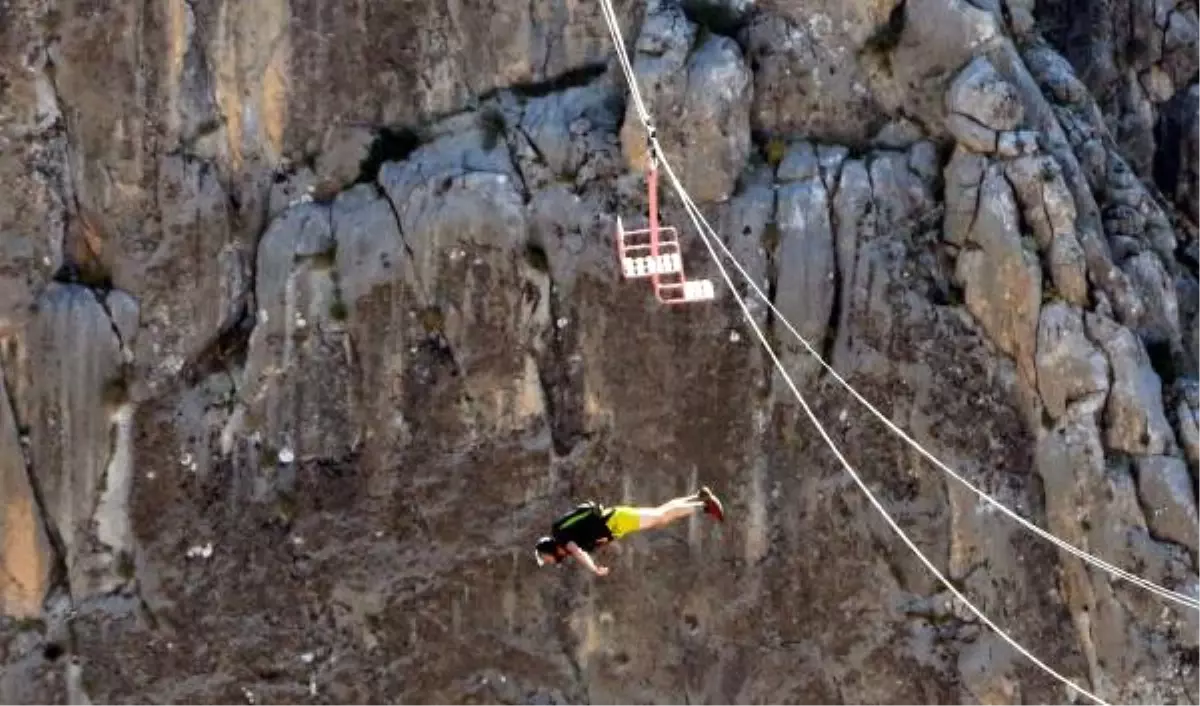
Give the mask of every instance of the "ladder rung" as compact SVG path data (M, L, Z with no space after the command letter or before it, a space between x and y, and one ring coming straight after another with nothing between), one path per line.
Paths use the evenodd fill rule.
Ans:
M702 301L712 301L715 297L715 292L712 282L707 280L693 280L677 283L664 284L660 283L658 290L659 298L667 303ZM664 295L664 291L670 293Z
M656 292L658 297L663 303L670 304L705 301L712 301L715 297L715 292L711 280L692 280L675 283L660 283Z
M624 258L623 267L626 278L644 277L658 274L669 274L681 271L682 265L679 253L671 253L654 256Z
M632 236L641 235L646 236L650 235L652 231L648 228L642 229L626 230L622 228L617 231L624 236ZM658 229L660 236L665 236L667 235L676 236L677 234L676 228L672 226L663 226Z
M659 254L677 254L680 250L677 242L659 242L659 248L662 252ZM648 244L639 244L635 245L621 245L622 252L639 251L647 251L652 249L652 245Z
M705 279L703 280L693 280L685 282L683 287L684 299L688 301L707 301L715 298L715 292L713 284L710 280Z
M618 231L619 237L622 243L632 240L636 240L641 241L641 245L650 243L650 235L651 231L647 229L642 230L628 231ZM659 243L678 243L678 235L676 231L673 227L659 228Z

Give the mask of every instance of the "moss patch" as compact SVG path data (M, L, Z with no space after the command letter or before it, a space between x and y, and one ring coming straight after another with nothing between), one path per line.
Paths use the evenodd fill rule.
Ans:
M422 327L427 334L431 334L442 333L444 329L444 318L442 312L436 307L431 306L424 309L420 312L419 316Z
M329 309L329 315L332 320L339 321L345 321L348 317L349 312L347 306L341 297L337 296L331 303Z
M127 581L134 579L136 572L136 568L133 556L130 552L123 550L117 553L116 562L116 571L118 576L122 579Z
M787 150L787 144L782 138L772 138L766 144L764 150L766 162L774 169L777 168L783 160Z
M779 246L780 240L780 234L777 224L773 221L766 223L761 236L761 241L762 245L768 254L774 254Z

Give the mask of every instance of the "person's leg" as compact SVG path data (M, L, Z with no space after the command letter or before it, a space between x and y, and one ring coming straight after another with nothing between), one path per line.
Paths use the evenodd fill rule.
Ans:
M658 529L690 516L705 507L705 502L694 495L675 498L656 507L649 507L635 508L639 518L639 529Z
M698 511L703 511L714 516L718 521L723 521L723 510L718 499L705 487L693 495L674 498L656 507L616 506L607 523L616 540L632 532L650 529L659 529L692 515Z

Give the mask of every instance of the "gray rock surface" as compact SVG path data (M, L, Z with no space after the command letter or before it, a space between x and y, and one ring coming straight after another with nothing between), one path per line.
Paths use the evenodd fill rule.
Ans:
M1089 285L1087 276L1086 253L1073 233L1064 233L1055 236L1045 257L1054 290L1066 301L1077 306L1086 306L1089 302Z
M1158 537L1181 544L1195 553L1200 547L1200 518L1197 514L1196 501L1186 463L1182 459L1169 456L1150 456L1137 459L1137 480L1138 492L1150 530Z
M714 281L716 302L666 308L645 279L623 280L615 252L616 220L637 228L647 221L644 143L598 4L318 5L269 1L96 6L11 0L0 15L0 383L0 492L0 700L7 702L767 702L1056 703L1075 698L974 619L894 534L832 456L761 347L664 174L660 222L677 228L687 277ZM614 8L672 167L753 280L858 391L932 453L1012 510L1103 559L1171 589L1197 595L1194 470L1198 466L1195 177L1195 3L958 0L749 2L653 0ZM913 540L982 610L1056 670L1113 703L1196 703L1197 617L1052 547L940 474L814 366L775 313L753 295L747 306L841 452ZM722 495L730 521L688 520L597 552L610 576L536 570L527 549L555 514L580 499L653 505L705 483ZM732 267L733 291L750 289Z
M1198 61L1195 50L1198 35L1195 7L1171 2L1144 2L1122 3L1092 8L1085 12L1068 2L1056 0L1039 8L1047 19L1053 18L1053 27L1046 32L1046 38L1062 51L1067 62L1083 80L1076 90L1080 102L1094 96L1097 110L1111 127L1112 136L1123 153L1129 157L1140 175L1148 176L1155 149L1153 126L1163 113L1163 102L1187 90L1188 84L1194 82Z
M358 435L352 419L353 404L348 376L350 368L349 351L336 316L339 298L331 271L341 248L335 238L329 206L304 205L287 212L271 225L260 246L256 298L259 308L255 327L248 343L246 371L240 392L253 428L260 429L266 457L278 458L281 452L295 460L344 456L356 444ZM306 394L303 379L322 379L322 385Z
M768 294L778 277L778 270L769 268L769 263L776 259L776 252L780 246L781 235L777 220L778 192L772 171L767 165L761 165L744 177L744 186L731 200L717 231L725 236L728 247L759 288ZM764 302L747 285L741 289L746 293L748 306L760 323L765 324L767 309ZM732 272L736 282L741 277Z
M1013 185L1022 209L1022 216L1033 232L1041 249L1048 249L1056 236L1065 235L1073 236L1076 229L1076 211L1074 202L1057 160L1051 154L1035 157L1028 156L1015 159L1005 164L1006 175Z
M689 185L688 190L698 202L725 201L731 196L737 179L746 165L750 150L750 107L753 96L752 76L738 45L730 38L697 29L676 6L663 3L656 11L652 9L637 39L634 68L646 108L652 116L672 116L656 125L664 150L673 157L680 180ZM630 100L621 132L623 150L632 169L644 169L647 157L647 132Z
M1176 380L1176 393L1175 420L1177 435L1182 446L1194 475L1196 475L1196 469L1200 464L1200 387L1195 380L1185 380Z
M140 229L118 242L119 254L113 264L113 282L139 300L141 325L146 334L138 336L136 363L150 391L142 394L151 394L212 342L213 334L237 320L249 294L251 243L241 240L233 229L228 198L214 165L180 156L165 156L160 163L156 198L164 214L160 230Z
M840 32L837 20L849 13L836 4L823 3L819 15L806 14L802 8L781 8L784 12L756 13L740 31L738 37L754 70L752 122L756 128L778 135L796 135L838 143L856 142L867 138L872 132L872 118L878 111L878 102L864 87L867 72L856 62L842 60L855 49L855 42ZM853 26L863 24L863 18L855 17Z
M1091 551L1127 565L1136 564L1142 567L1139 575L1161 582L1177 572L1178 555L1148 538L1130 470L1118 464L1106 465L1100 430L1091 412L1078 406L1071 409L1038 443L1036 465L1045 485L1047 501L1047 529L1077 546L1087 545ZM1156 624L1153 616L1161 615L1161 606L1146 607L1124 603L1108 579L1095 577L1081 561L1069 560L1063 564L1063 592L1086 658L1091 681L1108 689L1145 696L1153 686L1130 683L1131 675L1152 668L1145 653L1132 653L1126 648L1130 639L1160 642L1162 625ZM1174 624L1182 630L1181 615Z
M1146 311L1138 327L1138 333L1147 344L1163 344L1174 352L1182 350L1182 335L1180 331L1180 312L1175 282L1166 271L1159 257L1151 251L1144 251L1123 262L1122 267L1129 276L1131 283L1147 306Z
M985 57L981 56L973 60L963 68L951 83L946 94L946 110L953 115L960 115L992 132L1001 132L1014 130L1020 125L1025 113L1015 88L1005 81Z
M1042 308L1037 335L1037 379L1039 391L1048 413L1055 419L1064 415L1071 404L1086 398L1103 401L1108 391L1109 383L1109 366L1105 355L1087 338L1082 312L1067 303L1055 302Z
M607 165L619 162L617 151L611 143L624 115L621 105L621 93L612 81L598 81L587 85L532 99L524 107L518 125L520 134L528 140L532 151L531 159L521 165L526 184L532 189L549 187L558 182L581 187L590 180L616 171Z
M1016 158L1033 154L1038 148L1036 131L1018 129L1024 117L1024 109L1019 92L1000 75L985 56L977 56L959 72L945 93L946 127L959 143L975 152L994 153L1007 158Z
M943 237L947 242L957 246L964 245L975 222L980 205L980 189L988 162L986 157L957 145L946 166L943 177L945 181L945 217L943 223Z
M1190 215L1193 222L1200 220L1197 186L1200 181L1200 131L1200 84L1193 83L1185 90L1181 90L1164 106L1157 128L1162 137L1155 154L1154 163L1155 180L1166 195L1172 198L1177 207Z
M132 550L133 539L128 510L132 465L126 426L130 412L127 384L122 375L120 344L114 325L97 296L84 286L53 284L38 299L30 340L31 378L29 410L32 470L49 520L61 538L71 591L83 596L116 588L128 578L120 566L119 554Z
M1027 381L1035 380L1033 360L1041 299L1041 272L1036 255L1024 247L1019 228L1019 217L1014 194L1000 168L994 164L986 170L979 189L978 212L967 237L967 248L958 256L956 277L963 287L966 307L1002 351L1013 358Z
M1086 322L1089 337L1101 347L1108 358L1112 373L1111 389L1104 415L1105 421L1105 442L1110 448L1136 455L1161 455L1167 453L1174 444L1172 431L1165 418L1161 379L1152 367L1144 346L1133 333L1102 316L1088 315Z
M776 219L778 224L779 242L773 253L776 261L776 306L808 342L818 350L823 349L837 291L836 267L829 195L816 170L815 152L812 173L798 181L781 186L778 191ZM799 382L804 382L820 368L812 357L790 333L781 331L777 335L787 356L782 360Z

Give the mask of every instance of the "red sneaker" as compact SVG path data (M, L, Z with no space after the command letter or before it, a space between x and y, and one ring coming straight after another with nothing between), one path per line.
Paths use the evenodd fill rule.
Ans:
M696 496L704 502L705 513L713 516L719 522L724 522L724 515L722 503L712 492L707 486L701 488Z

